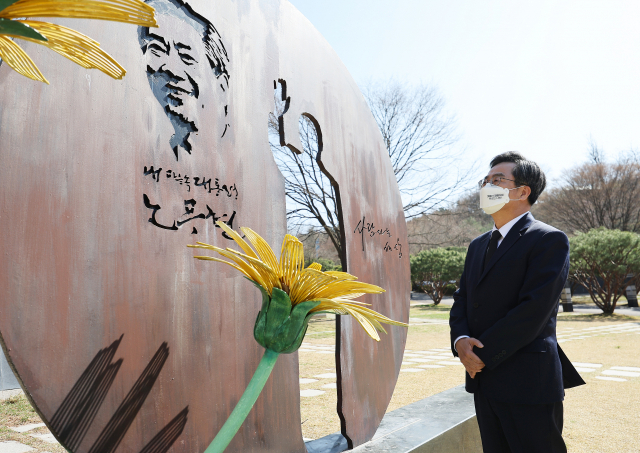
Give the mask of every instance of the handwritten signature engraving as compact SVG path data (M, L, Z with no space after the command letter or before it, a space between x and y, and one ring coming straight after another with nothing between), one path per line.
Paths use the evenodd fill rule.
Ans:
M372 238L376 236L387 236L391 239L392 235L389 228L382 228L376 227L374 223L366 221L366 216L363 216L352 233L356 234L360 234L363 253L365 250L365 236ZM392 245L387 241L383 249L386 252L397 251L399 258L402 258L402 245L398 237L396 243Z
M357 233L361 235L362 246L362 250L365 251L365 246L364 239L366 233L369 237L373 237L376 235L386 235L391 238L391 234L388 227L387 229L376 228L373 222L366 222L366 218L364 215L358 223L354 231L354 235Z

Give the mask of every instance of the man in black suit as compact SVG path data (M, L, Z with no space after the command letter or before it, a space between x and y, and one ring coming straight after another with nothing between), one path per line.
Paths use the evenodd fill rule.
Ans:
M556 336L556 320L559 296L567 278L569 267L569 241L563 232L534 219L529 210L545 188L546 178L538 165L515 152L507 152L492 159L489 173L480 183L480 206L494 218L494 229L474 239L469 247L459 289L455 292L450 317L452 350L466 368L466 390L473 394L484 453L519 452L551 453L568 451L562 438L564 389L585 383L558 346Z

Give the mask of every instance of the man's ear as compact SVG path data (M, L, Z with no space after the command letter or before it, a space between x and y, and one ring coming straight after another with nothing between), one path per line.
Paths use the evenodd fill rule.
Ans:
M528 186L523 186L521 189L523 190L520 195L520 199L524 200L528 200L529 197L531 193L531 188Z

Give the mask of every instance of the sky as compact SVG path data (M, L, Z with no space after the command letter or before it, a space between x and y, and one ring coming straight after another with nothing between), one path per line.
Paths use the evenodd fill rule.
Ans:
M423 83L435 86L446 101L447 112L455 114L466 158L487 165L491 157L504 151L517 150L541 165L553 186L573 166L586 161L590 137L603 149L608 159L615 159L621 151L640 148L640 1L634 0L553 0L519 1L463 0L290 0L326 38L359 85L394 78L410 85Z

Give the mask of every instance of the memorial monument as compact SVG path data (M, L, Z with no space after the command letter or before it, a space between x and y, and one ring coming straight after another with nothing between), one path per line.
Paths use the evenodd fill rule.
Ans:
M343 64L317 30L286 0L149 0L156 11L157 29L113 22L58 19L54 21L90 35L128 71L121 81L79 66L34 43L19 41L51 85L24 78L4 64L0 65L0 218L5 227L0 237L0 338L5 354L29 398L57 439L71 452L203 452L224 423L247 386L265 350L253 339L254 322L263 302L259 291L234 270L197 261L186 245L202 242L223 248L236 246L217 221L238 232L241 225L253 229L277 251L286 231L284 181L268 143L268 116L277 110L281 143L293 152L301 149L298 126L301 115L313 122L318 138L318 162L337 192L346 271L387 291L362 298L372 309L395 321L409 321L409 269L407 235L400 196L387 152L369 108ZM373 342L351 317L341 317L337 331L338 415L350 448L372 438L388 406L399 371L406 338L405 327L389 326L381 342ZM254 408L226 451L251 452L305 452L301 431L297 353L282 355ZM274 107L274 88L286 86L287 109Z

